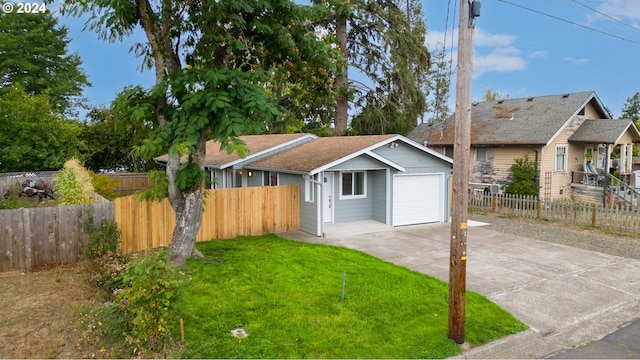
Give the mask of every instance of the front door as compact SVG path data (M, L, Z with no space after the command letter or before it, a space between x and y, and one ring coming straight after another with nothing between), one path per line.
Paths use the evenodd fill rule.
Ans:
M328 221L329 223L333 222L334 194L334 176L333 172L324 172L323 183L323 190L322 188L323 196L323 208L322 212L323 216L323 222L327 223Z

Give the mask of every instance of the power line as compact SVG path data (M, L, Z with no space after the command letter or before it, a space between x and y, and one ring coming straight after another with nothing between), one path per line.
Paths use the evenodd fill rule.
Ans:
M624 41L631 43L639 47L640 42L629 39L618 35L600 30L584 25L565 19L537 10L505 0L498 0L498 1L536 13L544 16L576 26L580 27L618 39Z
M613 21L621 24L637 31L640 31L640 28L634 26L626 23L617 19L598 10L580 2L576 0L570 0L573 2L584 7L597 13Z

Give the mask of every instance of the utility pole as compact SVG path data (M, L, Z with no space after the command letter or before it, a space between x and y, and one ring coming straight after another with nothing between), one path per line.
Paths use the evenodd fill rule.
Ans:
M468 193L470 166L470 136L471 114L471 89L474 19L480 15L480 1L460 0L459 30L456 87L453 172L452 193L451 236L450 249L449 294L449 306L448 337L459 344L463 344L465 340L466 265L467 255L467 241Z

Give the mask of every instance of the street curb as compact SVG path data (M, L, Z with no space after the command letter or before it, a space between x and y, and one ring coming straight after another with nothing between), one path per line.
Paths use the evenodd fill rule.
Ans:
M540 337L540 333L537 329L531 328L516 334L510 335L501 339L474 348L462 354L449 358L452 359L481 359L512 358L514 353L519 349L530 345Z

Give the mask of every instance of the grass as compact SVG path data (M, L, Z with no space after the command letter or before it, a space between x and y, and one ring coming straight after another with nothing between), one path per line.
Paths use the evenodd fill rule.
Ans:
M329 246L294 242L271 235L201 243L197 247L205 255L205 259L190 259L184 268L190 279L180 306L185 325L186 347L175 356L189 358L445 358L461 353L460 346L447 338L448 285L444 282L353 250ZM467 292L466 339L473 344L482 344L523 330L527 327L502 309L476 293ZM229 331L242 326L249 335L244 338L233 337ZM344 271L346 275L345 299L341 300Z

